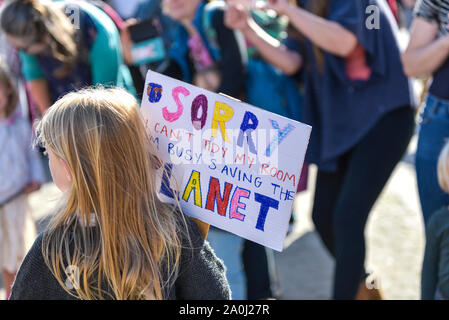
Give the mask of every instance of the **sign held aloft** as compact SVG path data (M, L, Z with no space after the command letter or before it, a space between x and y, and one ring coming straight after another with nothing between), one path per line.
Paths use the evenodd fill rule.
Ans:
M149 70L146 79L146 86L142 102L141 110L150 139L164 164L164 173L159 184L159 197L166 202L179 201L185 213L199 220L276 250L281 251L287 230L295 195L312 127L263 110L223 95L213 93Z

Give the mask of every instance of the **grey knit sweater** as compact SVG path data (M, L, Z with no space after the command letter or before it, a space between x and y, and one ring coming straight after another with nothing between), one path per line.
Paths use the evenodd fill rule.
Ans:
M173 286L165 291L165 298L171 300L175 299L198 300L215 300L230 299L231 295L230 288L225 275L225 267L222 261L218 259L207 241L203 240L198 229L193 221L187 218L189 233L193 244L193 248L188 248L187 243L183 243L183 247L181 255L181 262L179 274ZM10 300L75 300L76 298L66 292L58 282L44 261L42 253L42 241L43 233L41 233L23 261L13 285ZM66 283L70 285L68 281Z

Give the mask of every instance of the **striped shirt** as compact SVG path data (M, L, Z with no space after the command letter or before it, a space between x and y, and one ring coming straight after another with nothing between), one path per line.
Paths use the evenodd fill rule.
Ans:
M415 15L431 23L436 23L439 27L439 37L446 36L449 32L448 28L449 20L449 0L418 0L415 9ZM448 59L434 72L432 84L429 89L429 93L441 99L449 100L449 59Z
M432 23L437 23L439 26L439 34L440 36L448 34L449 30L448 31L449 17L448 18L449 10L449 0L418 0L418 1L415 7L415 15L426 20Z

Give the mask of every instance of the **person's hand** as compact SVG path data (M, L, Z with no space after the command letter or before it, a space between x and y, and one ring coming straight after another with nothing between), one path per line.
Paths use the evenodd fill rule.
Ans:
M280 15L286 15L289 11L291 4L289 1L290 0L268 0L266 5L262 8L264 9L267 10L273 10L276 12Z
M133 61L131 51L134 44L131 38L130 32L129 31L129 27L138 23L137 19L131 19L127 20L125 23L125 27L121 30L120 34L120 38L122 46L122 51L123 57L125 64L129 65L133 65Z
M41 186L40 182L32 181L31 182L27 184L24 188L24 192L26 195L31 194L31 193L39 190Z
M248 21L250 18L250 14L248 9L240 3L232 1L228 1L228 5L225 14L225 24L228 28L233 29L241 30L241 31L245 30L248 26Z

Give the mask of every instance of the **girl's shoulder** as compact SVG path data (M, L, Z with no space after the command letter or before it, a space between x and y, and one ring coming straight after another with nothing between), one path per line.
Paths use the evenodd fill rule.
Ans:
M172 298L194 300L201 300L205 299L210 300L226 300L231 298L231 291L226 276L226 268L223 261L218 258L208 242L203 237L196 223L190 217L185 216L186 225L190 242L187 242L185 238L183 240L183 249L181 255L181 260L179 273L175 283L175 290L171 292Z
M42 251L42 245L44 234L42 231L36 238L32 246L28 252L26 256L22 262L20 269L23 272L29 270L34 270L38 273L43 270L48 269L45 262Z
M46 263L43 254L43 240L45 233L43 232L38 235L33 245L22 262L13 285L10 300L71 300L75 298L67 293L61 286Z
M174 211L177 216L178 220L178 225L181 230L180 231L179 235L183 248L190 248L190 249L202 247L204 243L204 240L202 236L199 228L192 218L186 214L177 207Z
M42 253L42 241L43 235L41 232L38 236L22 262L15 279L12 289L11 300L16 300L39 299L37 292L41 290L40 285L41 285L40 280L46 278L41 276L49 272L44 260Z

